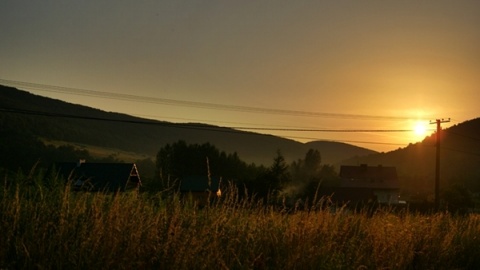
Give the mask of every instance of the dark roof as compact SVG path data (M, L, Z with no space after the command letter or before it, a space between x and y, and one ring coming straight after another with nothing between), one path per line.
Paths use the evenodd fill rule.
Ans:
M65 162L60 163L56 163L54 167L58 175L73 183L76 188L81 186L88 189L106 191L116 191L120 190L122 191L126 189L128 184L133 184L140 185L141 183L140 177L136 165L133 163L87 163Z
M361 166L341 166L340 170L341 184L341 188L359 188L382 189L399 189L399 183L395 167L375 166L359 165Z
M210 179L206 176L186 176L181 179L180 184L180 191L183 192L201 192L210 191L215 192L219 190L220 183L220 179L217 177L210 177Z

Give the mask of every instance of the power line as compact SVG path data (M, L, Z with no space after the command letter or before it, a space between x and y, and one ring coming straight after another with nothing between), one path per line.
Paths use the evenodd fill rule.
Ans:
M117 122L135 124L155 125L162 126L177 128L181 128L194 129L215 131L222 132L226 132L241 133L238 131L227 129L229 128L218 127L202 124L181 124L165 122L161 122L156 120L151 120L141 121L137 120L117 119L106 118L89 116L83 116L67 114L56 113L27 110L18 109L0 108L0 112L13 113L29 115L38 116L55 117L88 120L102 121Z
M198 123L205 122L226 124L243 125L248 125L244 128L241 126L231 126L232 128L253 130L256 129L261 130L265 129L273 131L284 131L282 130L291 131L318 131L317 129L304 127L298 127L292 126L264 124L248 123L235 122L223 121L216 121L196 119L189 118L169 117L163 117L152 115L133 114L133 115L144 118L145 117L152 119L160 120L158 118L167 119L171 119L187 121L194 121L194 123ZM402 132L406 131L410 132L414 132L414 130L404 129L406 130L384 129L383 130L387 132L396 131ZM351 131L353 129L324 129L321 131L330 131L335 132L343 130L347 130ZM381 132L382 129L373 129L373 132ZM425 129L425 131L429 131L433 132L436 129ZM362 130L362 132L366 132L369 130ZM250 127L252 126L258 126L256 127ZM266 128L267 125L270 128Z
M190 105L194 107L198 105L205 106L210 109L222 109L243 110L249 112L272 113L276 113L296 115L300 114L309 116L349 118L362 119L379 119L402 120L411 120L411 118L405 117L391 117L351 114L315 113L317 112L295 111L270 109L266 108L259 108L244 106L231 106L219 104L195 102L155 98L95 91L89 90L24 82L0 79L0 82L6 82L12 85L21 85L25 87L34 88L42 91L57 92L78 95L92 96L113 99L129 100L139 102L157 103L164 104L163 102L171 103L166 105ZM320 132L343 133L370 133L413 132L413 130L405 129L323 129L291 127L272 126L268 127L258 124L246 124L229 122L232 124L241 124L241 126L226 126L225 128L235 130L226 130L219 127L210 126L202 124L198 125L191 124L185 125L171 123L170 125L175 127L182 128L212 130L224 132L230 132L238 133L238 130L251 131L275 131L298 132ZM353 141L345 141L345 142L392 145L400 146L404 144L399 144L375 142ZM133 123L145 124L145 122L129 121ZM298 137L281 136L287 138L300 138ZM112 121L109 119L93 119L99 120ZM220 108L215 106L221 106Z
M316 140L321 141L326 141L344 143L349 143L370 144L387 145L398 146L405 146L405 144L391 143L377 142L367 141L345 140L337 140L325 139L309 137L293 136L285 136L283 137L294 139ZM449 147L446 147L442 145L441 148L443 150L461 153L470 155L479 156L480 158L480 153L476 153L474 152L461 150ZM427 147L432 148L436 146L424 142L418 146L425 147Z
M84 96L88 96L130 101L177 106L192 107L206 109L244 112L253 113L271 114L297 116L312 117L338 118L347 119L380 120L409 120L412 118L406 117L382 116L374 115L348 114L319 112L265 108L237 105L227 105L223 104L202 102L181 100L161 98L141 96L137 95L113 93L109 92L97 91L75 88L50 85L26 82L12 80L0 79L0 82L10 86L32 88L41 91L72 94Z
M446 147L442 146L441 148L446 150L448 151L452 151L460 153L465 154L471 155L478 156L480 157L480 153L476 153L468 151L461 150L448 147Z
M242 126L218 127L202 124L186 124L162 122L156 120L142 121L136 120L116 119L97 117L57 113L28 110L4 108L0 108L0 111L4 112L13 113L41 116L69 118L89 120L107 121L140 124L159 125L177 127L189 127L197 129L224 129L245 130L268 131L284 131L307 132L328 132L349 133L372 132L413 132L413 130L403 129L314 129L292 128L270 128L252 127Z
M254 135L261 135L256 133L250 133L238 130L234 127L219 127L202 124L193 124L191 123L187 124L163 122L156 120L148 120L144 121L136 120L116 119L97 117L83 116L67 114L56 113L27 110L18 109L0 108L0 112L20 114L38 116L55 117L87 120L102 121L118 122L135 124L156 125L175 128L180 128L198 130L202 130L218 132L243 134ZM280 129L286 131L299 131L306 132L304 131L323 132L371 132L396 132L413 131L411 130L364 130L358 129L346 130L318 129L298 129L295 128L291 129ZM346 140L329 140L309 137L287 136L281 136L285 138L298 139L318 140L335 142L346 143L374 144L383 145L404 146L404 144L366 141ZM480 156L480 153L476 153L442 146L440 147L448 151L453 151L465 154ZM421 146L433 147L433 145L423 145ZM262 130L273 130L271 129L265 128ZM247 126L242 128L249 129ZM253 130L258 128L249 128Z
M285 138L298 139L312 140L319 141L337 142L340 143L351 143L370 144L387 145L398 146L404 146L405 144L392 143L376 142L369 141L341 140L337 140L325 139L309 137L289 136L284 136Z
M475 141L480 142L480 138L476 137L473 137L468 135L462 134L449 130L447 131L448 130L444 131L449 134L455 135L458 136L469 139Z
M308 129L310 128L302 127L290 126L280 125L270 124L248 123L243 122L225 121L219 121L211 120L197 119L189 118L173 117L163 116L153 115L137 114L133 114L131 115L136 116L141 118L145 118L154 119L160 121L164 119L180 120L184 121L188 121L188 123L205 123L207 122L212 123L227 124L234 125L238 125L257 126L264 127L266 126L278 128L295 128Z
M287 131L310 132L329 132L348 133L371 132L377 132L381 133L390 132L413 132L413 130L405 129L314 129L292 128L273 128L251 127L230 127L233 128L243 130L250 130L273 131Z

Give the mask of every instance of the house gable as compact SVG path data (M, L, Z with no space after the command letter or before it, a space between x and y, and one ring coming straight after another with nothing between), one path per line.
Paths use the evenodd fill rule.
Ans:
M81 189L93 191L124 191L128 189L135 188L141 185L140 177L136 165L132 163L84 163L65 162L55 164L54 167L58 176L62 177L71 182L76 189Z
M359 166L341 166L340 173L341 182L340 186L336 191L337 200L356 202L354 203L363 202L374 201L385 204L398 203L399 187L400 187L395 167L377 166L369 166L364 164Z
M341 166L340 170L341 186L347 188L358 188L381 189L399 189L399 184L396 169L395 167L373 166L363 165L358 166Z

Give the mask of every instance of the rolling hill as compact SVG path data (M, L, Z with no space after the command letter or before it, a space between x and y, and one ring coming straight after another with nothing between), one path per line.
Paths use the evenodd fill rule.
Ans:
M440 155L440 177L441 189L447 189L454 185L460 185L465 187L474 192L480 192L480 118L476 118L453 126L449 128L442 130L441 134ZM433 190L435 178L436 160L436 134L432 134L419 143L411 144L407 147L386 153L382 153L353 158L343 163L352 165L363 164L393 166L397 167L398 174L402 184L402 190L408 193L413 194L420 193L431 194Z
M203 143L208 142L214 145L219 149L228 153L237 152L241 159L247 162L269 165L279 149L288 162L304 157L305 153L311 148L319 150L324 164L336 164L350 157L368 155L377 153L371 150L347 144L334 142L312 142L304 144L296 141L270 135L241 131L223 127L195 123L181 124L143 119L120 113L114 113L44 97L10 87L0 85L0 122L4 130L11 130L31 135L46 141L53 141L57 144L62 143L74 145L80 144L95 147L102 147L108 151L123 151L140 155L154 157L160 148L167 144L182 140L188 143Z
M211 143L219 149L228 153L236 152L242 160L251 163L270 165L278 149L288 162L302 158L309 149L318 149L322 156L322 163L337 165L357 165L361 164L395 166L399 175L402 191L409 194L432 194L434 185L435 173L435 133L422 141L391 152L381 153L343 143L324 141L316 141L304 143L274 136L242 131L211 125L191 123L181 124L143 119L124 114L114 113L36 95L10 87L0 86L0 149L13 149L1 145L20 145L28 142L28 136L41 139L56 146L69 145L82 150L105 155L122 153L119 157L149 157L154 158L159 149L167 144L183 140L189 143ZM450 127L442 132L441 155L441 188L445 189L452 185L462 185L475 192L480 192L480 117ZM14 153L6 153L13 160L20 160L28 155L32 161L39 157L31 157L37 152L23 149Z

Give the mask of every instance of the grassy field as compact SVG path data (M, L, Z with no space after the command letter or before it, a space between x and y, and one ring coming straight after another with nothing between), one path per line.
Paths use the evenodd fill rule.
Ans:
M5 178L0 191L0 269L253 269L478 269L480 265L480 215L455 216L444 213L425 215L409 213L394 214L388 211L379 211L371 217L365 213L349 213L344 207L333 211L321 200L308 206L306 210L292 210L287 212L280 209L261 205L253 200L239 200L234 191L212 204L199 209L195 202L182 200L175 194L167 196L131 193L111 194L74 192L60 183L44 185L41 179L25 176L13 180Z

